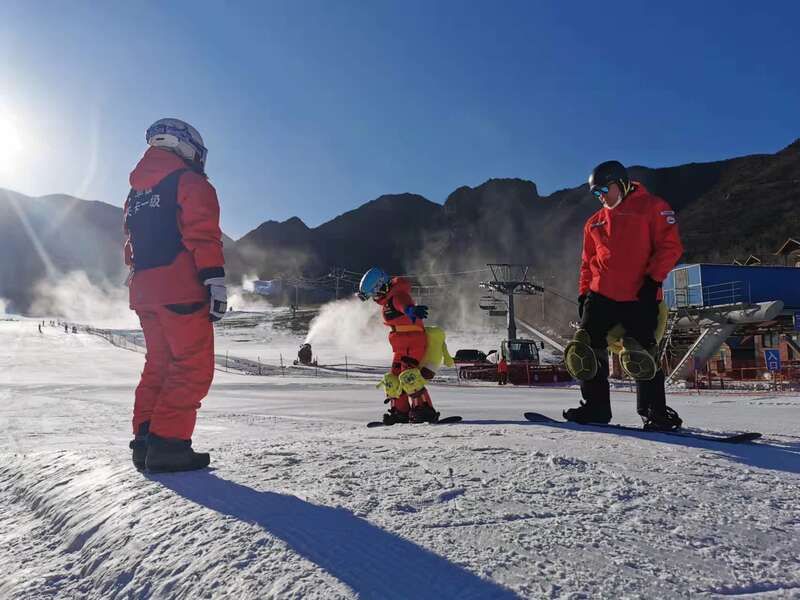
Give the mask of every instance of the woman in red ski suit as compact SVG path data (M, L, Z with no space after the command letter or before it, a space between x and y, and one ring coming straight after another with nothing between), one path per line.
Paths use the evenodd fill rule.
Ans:
M214 336L212 322L221 318L226 310L222 242L219 224L219 206L215 189L207 180L201 163L189 160L177 149L158 145L164 138L175 141L167 135L160 137L150 131L172 131L169 126L180 127L181 121L166 119L156 123L148 132L149 148L130 175L131 190L124 206L126 242L124 248L125 263L130 267L129 287L130 305L139 317L147 348L144 368L135 395L132 426L135 438L131 443L137 468L155 470L185 470L205 467L209 461L208 454L193 453L190 445L198 410L209 389L214 375ZM167 127L156 127L166 121ZM180 136L184 130L178 129L176 135Z

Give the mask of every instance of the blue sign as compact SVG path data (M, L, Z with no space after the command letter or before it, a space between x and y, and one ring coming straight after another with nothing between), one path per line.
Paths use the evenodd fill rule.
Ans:
M796 312L793 314L793 318L794 330L799 331L800 331L800 312Z
M780 351L776 349L764 349L764 355L766 364L769 371L776 372L781 370L781 364Z

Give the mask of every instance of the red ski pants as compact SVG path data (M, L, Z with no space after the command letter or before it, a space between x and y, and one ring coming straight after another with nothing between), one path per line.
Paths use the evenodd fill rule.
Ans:
M205 302L196 310L187 314L180 314L164 306L136 310L141 323L147 349L145 363L140 382L136 390L133 417L134 435L143 422L150 421L150 431L162 437L186 440L191 438L195 425L197 412L210 387L214 373L214 332L208 316L208 306Z
M419 368L427 348L427 339L424 332L417 333L393 332L389 334L389 341L394 353L391 372L395 375L399 375L404 370L411 368Z
M391 371L394 375L398 375L407 369L419 367L427 349L427 338L424 332L415 333L397 332L391 332L388 337L394 353ZM407 393L404 393L393 401L392 406L402 412L408 412L411 406ZM413 400L415 405L419 402L426 402L432 406L429 394L425 388L416 394Z

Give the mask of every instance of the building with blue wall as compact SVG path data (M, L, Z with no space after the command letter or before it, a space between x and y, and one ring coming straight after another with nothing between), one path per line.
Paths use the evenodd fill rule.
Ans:
M800 268L784 266L752 266L709 264L682 264L672 270L663 284L664 299L671 311L682 308L700 308L758 303L779 300L784 303L784 311L794 312L800 310Z

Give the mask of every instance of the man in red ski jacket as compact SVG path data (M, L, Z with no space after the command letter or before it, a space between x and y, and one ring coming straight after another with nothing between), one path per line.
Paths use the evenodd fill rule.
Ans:
M148 128L146 139L149 147L130 176L131 190L124 205L125 261L130 268L129 285L130 305L139 317L147 348L144 369L136 391L132 422L135 439L130 443L135 467L152 471L175 471L199 469L209 465L210 455L192 451L191 439L201 401L208 392L214 375L214 336L212 322L221 319L227 308L224 266L217 194L205 175L206 150L199 132L185 122L175 119L161 119Z
M359 286L359 297L363 300L371 298L382 307L383 323L390 328L389 339L393 352L392 370L384 376L383 384L390 407L383 419L385 424L432 421L438 420L439 413L434 410L426 384L426 378L432 378L433 374L420 366L427 349L427 338L423 321L427 316L427 306L415 305L411 296L411 282L403 277L390 278L382 269L375 267L365 273Z
M579 280L579 312L581 327L565 350L565 362L572 375L581 380L582 406L564 412L564 417L571 421L608 423L611 417L606 336L611 328L621 323L626 332L620 357L623 368L637 381L642 399L638 408L647 429L671 429L681 426L677 414L665 405L663 374L656 363L656 344L655 335L662 282L683 253L674 211L664 200L652 194L639 182L631 181L624 166L616 161L608 161L596 166L589 179L590 191L604 205L585 223Z

